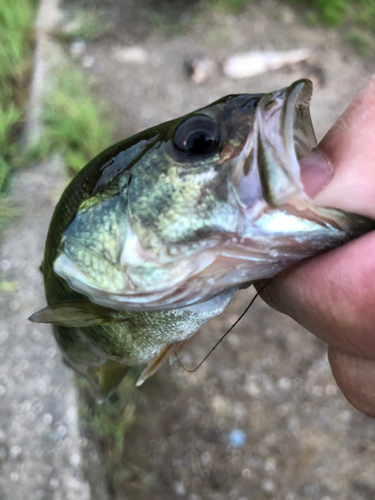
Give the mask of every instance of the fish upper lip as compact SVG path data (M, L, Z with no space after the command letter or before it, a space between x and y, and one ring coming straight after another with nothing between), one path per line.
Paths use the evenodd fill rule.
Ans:
M316 141L311 122L308 105L312 94L312 83L308 80L300 80L286 88L270 94L266 94L260 101L256 111L256 115L254 123L254 154L253 162L259 171L263 197L269 206L276 207L287 203L298 194L305 195L304 188L301 178L301 172L296 150L297 145L303 152L303 156L307 155L316 145Z
M309 103L312 93L312 83L308 80L299 80L288 87L275 92L263 95L255 109L254 123L241 152L235 160L231 181L237 194L237 201L240 207L252 215L254 205L265 205L271 208L275 208L289 203L296 204L298 199L308 199L301 177L301 166L298 160L309 154L316 145L315 137L311 122L309 111ZM297 157L296 148L300 149Z

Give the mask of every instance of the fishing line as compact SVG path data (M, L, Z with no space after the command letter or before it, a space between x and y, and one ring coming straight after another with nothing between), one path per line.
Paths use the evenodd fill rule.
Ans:
M255 300L266 287L269 283L269 281L263 285L252 299L246 308L235 322L222 336L203 359L194 369L189 369L184 366L180 360L177 352L175 352L175 356L180 366L186 371L190 373L197 371L206 360L213 352L216 348L226 336L230 333L246 314L254 302Z

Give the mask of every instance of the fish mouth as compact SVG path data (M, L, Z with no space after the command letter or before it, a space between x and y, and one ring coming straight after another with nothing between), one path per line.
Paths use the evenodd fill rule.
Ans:
M254 126L253 153L254 170L258 170L263 198L270 208L274 208L288 204L298 205L298 200L307 196L302 178L303 172L301 168L300 160L308 155L316 145L316 141L309 110L309 105L312 94L312 84L308 79L297 81L287 88L263 96L257 108Z
M313 89L312 82L306 78L292 83L289 87L264 95L257 106L252 137L252 149L251 154L252 162L247 181L244 175L239 184L239 197L245 190L241 183L255 186L257 180L262 196L257 200L263 207L263 212L276 214L288 212L304 219L322 226L326 225L330 230L342 232L361 231L362 224L367 223L364 218L336 209L320 206L314 202L313 198L329 181L331 172L322 172L321 166L311 161L310 153L315 150L317 143L311 119L309 106ZM252 206L248 212L250 215L257 203L252 199Z

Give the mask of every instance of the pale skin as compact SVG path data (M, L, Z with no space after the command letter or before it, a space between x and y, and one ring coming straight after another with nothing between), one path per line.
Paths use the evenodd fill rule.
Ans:
M351 404L363 413L375 418L375 231L317 258L311 259L276 277L261 294L262 298L274 308L290 316L315 335L328 344L328 355L333 375L338 385ZM375 218L375 75L357 96L319 144L317 151L304 160L307 190L319 203Z

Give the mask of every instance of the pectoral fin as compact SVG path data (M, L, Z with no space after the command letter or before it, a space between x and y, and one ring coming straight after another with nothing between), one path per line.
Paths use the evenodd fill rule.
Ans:
M95 304L87 299L80 299L78 300L72 300L50 305L40 311L33 314L29 319L33 323L49 323L57 326L72 327L84 327L120 323L127 320L121 317L115 317L118 313L108 308Z
M145 380L155 373L160 367L168 358L172 354L178 351L180 352L191 339L173 343L166 346L164 348L156 357L149 362L147 366L141 374L136 383L136 386L141 386L145 381Z

